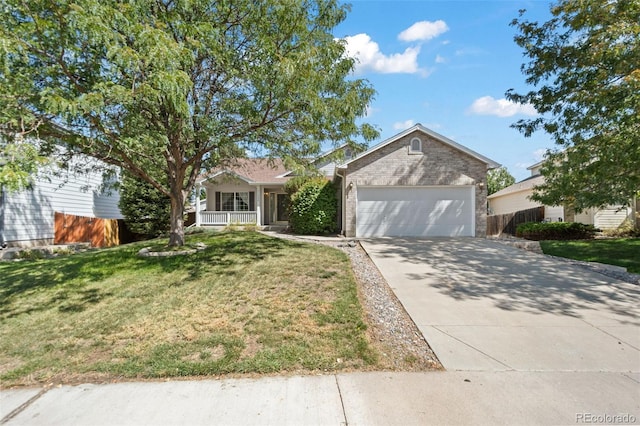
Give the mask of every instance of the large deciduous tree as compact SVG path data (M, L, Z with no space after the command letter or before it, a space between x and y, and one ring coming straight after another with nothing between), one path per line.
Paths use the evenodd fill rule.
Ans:
M356 145L358 140L377 137L376 131L368 124L356 124L375 94L367 81L349 77L355 63L344 54L344 45L330 31L346 17L347 7L334 0L131 0L126 2L110 0L3 0L0 12L0 78L0 110L13 112L0 123L1 133L10 138L21 133L25 122L44 141L58 143L122 168L152 185L171 200L170 246L184 244L183 207L199 173L247 153L301 162L320 150L323 141Z
M515 179L508 171L505 167L500 167L495 169L489 170L487 174L487 189L488 195L495 193L515 183Z
M609 204L627 204L640 189L640 3L636 0L561 0L551 8L552 18L543 24L526 20L523 12L512 24L519 30L515 40L528 60L522 67L527 83L535 87L523 95L511 90L507 92L507 98L515 102L532 104L541 115L534 119L520 121L513 125L527 136L538 130L543 130L553 136L559 148L548 152L542 172L545 176L545 183L537 188L532 198L547 205L567 205L577 210Z

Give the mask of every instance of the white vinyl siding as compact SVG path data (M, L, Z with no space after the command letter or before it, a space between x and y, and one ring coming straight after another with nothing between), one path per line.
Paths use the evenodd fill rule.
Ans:
M545 220L551 222L557 222L565 220L564 215L564 207L560 206L545 206Z
M593 223L596 228L603 229L617 229L627 218L631 216L631 208L626 207L609 206L598 210L594 213Z
M332 161L322 165L318 167L318 171L323 174L323 175L328 177L331 178L335 175L336 163Z
M532 201L528 199L532 192L529 190L525 190L504 195L489 199L490 214L499 215L511 213L522 210L526 210L532 208L537 207L541 204Z
M12 242L54 239L54 211L73 215L111 219L119 219L123 218L118 206L119 194L115 189L103 191L102 184L103 177L101 172L92 172L80 174L63 172L58 171L58 175L51 174L38 177L32 189L13 193L4 192L2 199L2 204L0 212L1 238L7 242Z
M437 186L435 187L359 187L357 190L356 237L413 236L417 237L440 236L475 236L475 223L474 188L470 186L457 187L453 186Z
M491 215L499 215L513 213L518 211L525 210L541 206L539 203L532 201L528 198L532 195L532 190L528 189L499 196L489 199L489 210ZM561 206L545 206L545 220L553 222L564 221L564 208Z
M14 193L4 193L2 199L2 205L0 209L0 239L4 242L13 242L37 240L54 240L54 211L51 198L40 185L36 185L33 190Z

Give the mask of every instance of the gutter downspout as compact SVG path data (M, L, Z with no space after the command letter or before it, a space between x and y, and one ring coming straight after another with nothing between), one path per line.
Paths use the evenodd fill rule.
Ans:
M5 210L5 191L2 185L0 185L0 250L5 248L6 244L4 240L4 228L5 228L4 224Z
M345 236L346 234L345 230L346 208L346 173L343 175L340 174L340 169L336 167L336 175L341 177L341 199L342 197L341 204L341 232L340 230L341 235Z

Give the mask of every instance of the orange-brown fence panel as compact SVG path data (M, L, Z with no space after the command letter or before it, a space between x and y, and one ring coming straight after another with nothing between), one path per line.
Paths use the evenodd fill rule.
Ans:
M104 219L104 234L105 246L109 247L116 246L120 244L120 234L118 220L116 219Z
M94 247L103 247L119 244L117 220L109 220L97 218L78 216L55 212L54 221L54 244L67 244L72 243L89 242Z

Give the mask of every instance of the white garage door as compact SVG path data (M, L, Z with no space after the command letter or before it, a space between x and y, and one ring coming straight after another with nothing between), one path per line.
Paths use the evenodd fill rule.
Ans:
M419 237L438 236L474 236L475 232L474 225L475 210L473 192L473 187L461 187L440 186L436 187L357 187L356 237L413 236Z

